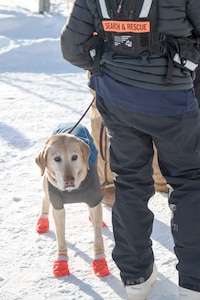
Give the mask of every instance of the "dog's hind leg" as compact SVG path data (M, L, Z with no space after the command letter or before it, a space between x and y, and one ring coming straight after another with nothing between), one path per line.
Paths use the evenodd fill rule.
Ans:
M42 210L39 218L37 223L36 230L39 233L45 233L49 231L49 218L48 220L49 209L50 203L48 189L48 182L46 176L44 176L43 179L43 193L44 193L43 197Z
M101 277L109 275L109 271L105 257L104 249L104 245L102 231L102 206L100 202L97 206L93 207L92 208L88 206L90 216L93 227L94 233L94 259L92 263L92 265L95 275Z
M58 256L56 261L54 261L53 268L53 272L56 277L67 276L71 275L70 274L68 267L68 263L67 248L65 237L65 209L63 208L58 210L54 208L52 208L52 210L56 231Z

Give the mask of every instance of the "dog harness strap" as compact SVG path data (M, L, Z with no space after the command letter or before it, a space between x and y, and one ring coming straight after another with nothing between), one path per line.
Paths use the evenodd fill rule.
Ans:
M59 255L58 256L57 260L63 260L68 261L69 260L67 255L61 255L63 254Z
M48 212L47 214L42 214L41 213L40 218L48 218L49 214L48 216Z
M100 259L105 258L105 253L103 252L99 253L97 253L94 258L94 260L96 260Z

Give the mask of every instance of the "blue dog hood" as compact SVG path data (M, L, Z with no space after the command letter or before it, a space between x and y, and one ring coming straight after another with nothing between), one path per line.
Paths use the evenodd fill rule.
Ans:
M79 124L74 128L72 132L69 131L74 127L75 123L71 122L69 123L60 123L57 128L53 131L52 135L55 135L61 133L69 133L84 141L90 148L91 151L90 156L88 162L89 166L91 166L96 162L97 158L98 152L94 144L93 139L90 134L87 128L81 124Z

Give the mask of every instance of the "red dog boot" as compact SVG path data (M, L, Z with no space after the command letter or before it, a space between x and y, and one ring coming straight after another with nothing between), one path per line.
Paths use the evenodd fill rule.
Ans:
M102 223L102 227L107 227L107 225L103 220ZM92 222L91 216L89 216L89 221Z
M101 258L99 259L93 260L92 263L93 270L95 275L99 277L102 277L107 276L111 273L110 272L108 268L107 262L105 258Z
M48 214L43 214L43 216L42 214L38 220L36 228L36 230L39 234L48 232L49 230L49 223Z
M65 254L59 254L58 258L55 262L54 260L53 269L53 273L55 277L69 276L70 274L70 272L68 266L68 256Z

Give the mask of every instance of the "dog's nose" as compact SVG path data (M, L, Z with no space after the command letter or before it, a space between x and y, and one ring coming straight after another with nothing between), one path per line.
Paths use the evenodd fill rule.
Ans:
M68 187L73 187L74 185L75 178L72 176L67 176L64 181L67 188Z

